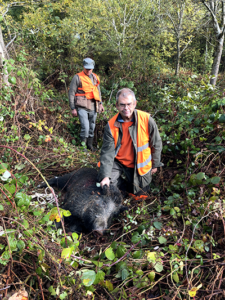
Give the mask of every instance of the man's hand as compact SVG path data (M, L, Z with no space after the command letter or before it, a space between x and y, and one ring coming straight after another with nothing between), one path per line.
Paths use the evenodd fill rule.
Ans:
M104 112L104 108L102 104L100 104L99 107L99 113L100 113Z
M74 118L75 117L77 116L77 111L78 110L74 109L71 111Z
M151 175L155 174L157 172L157 168L155 168L151 170Z
M105 177L100 183L100 184L103 189L104 184L105 185L109 186L110 182L110 181L109 177Z

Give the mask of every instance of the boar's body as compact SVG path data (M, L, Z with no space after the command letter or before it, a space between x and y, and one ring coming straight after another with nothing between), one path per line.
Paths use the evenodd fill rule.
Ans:
M49 185L60 189L65 192L65 199L62 208L70 211L72 215L69 217L65 218L65 222L69 224L70 231L83 232L87 232L96 231L102 234L105 229L109 228L113 218L126 209L126 207L122 206L122 196L118 188L112 185L108 188L106 186L102 189L96 186L97 172L95 169L89 168L83 168L60 177L53 178L48 181ZM45 187L46 185L42 183L41 187Z

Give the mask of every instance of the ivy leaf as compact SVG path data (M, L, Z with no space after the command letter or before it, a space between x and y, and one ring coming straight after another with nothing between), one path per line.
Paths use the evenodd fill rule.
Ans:
M90 286L94 283L96 276L96 275L95 271L91 270L86 270L88 271L83 272L83 274L81 278L82 281L85 286Z
M16 189L16 186L13 184L5 184L4 187L11 195L15 193Z
M113 260L115 257L115 255L111 247L109 248L105 251L105 253L106 257L110 260Z

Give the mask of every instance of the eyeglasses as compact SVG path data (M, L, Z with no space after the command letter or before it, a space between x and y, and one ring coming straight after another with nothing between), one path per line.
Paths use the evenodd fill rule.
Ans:
M125 108L127 106L128 107L132 107L133 103L132 102L127 104L120 103L119 105L121 108Z

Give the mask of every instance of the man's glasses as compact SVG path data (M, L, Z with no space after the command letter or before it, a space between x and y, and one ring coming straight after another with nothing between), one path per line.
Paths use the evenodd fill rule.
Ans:
M125 108L127 106L128 107L132 107L133 103L132 102L127 104L120 103L119 105L121 108Z

